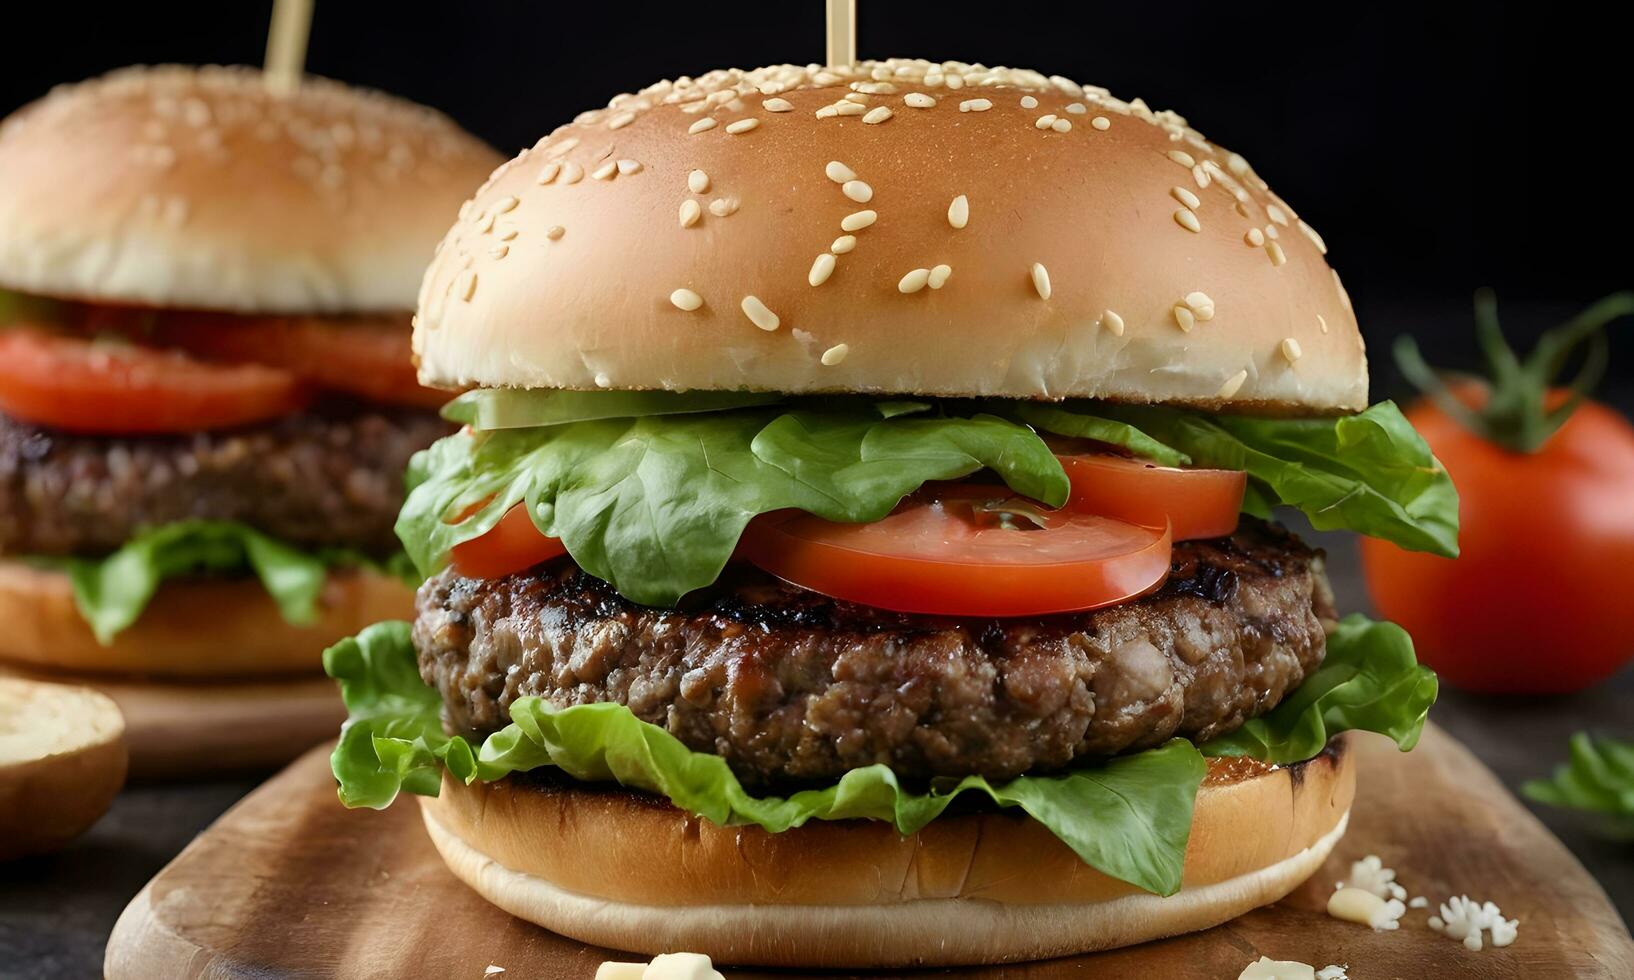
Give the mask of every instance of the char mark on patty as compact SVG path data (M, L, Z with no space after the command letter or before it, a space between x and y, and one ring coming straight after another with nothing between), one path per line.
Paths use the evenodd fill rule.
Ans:
M239 521L294 544L310 547L349 547L382 557L399 549L392 527L403 500L402 474L411 455L451 431L432 411L380 408L335 401L320 408L255 426L182 435L105 437L62 433L0 415L0 555L101 555L117 549L143 528L194 518Z
M1158 591L1132 602L1091 612L1016 619L961 619L896 613L824 597L745 566L733 565L716 585L670 610L638 606L564 559L498 580L467 579L447 570L422 586L414 635L422 675L443 697L447 723L455 731L481 735L502 728L515 698L535 695L557 706L615 701L697 750L718 754L753 788L784 788L829 782L853 768L883 762L909 781L977 773L997 780L1154 746L1176 735L1204 741L1272 708L1320 662L1333 609L1318 554L1281 528L1246 518L1232 537L1176 544L1171 577Z

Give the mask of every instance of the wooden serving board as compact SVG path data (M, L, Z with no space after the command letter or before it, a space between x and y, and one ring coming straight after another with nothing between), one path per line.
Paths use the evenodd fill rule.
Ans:
M34 672L10 665L0 665L0 675L85 685L101 691L117 703L125 717L130 762L129 777L133 782L272 769L283 765L319 743L333 738L347 715L334 680L321 676L235 682L176 682Z
M1403 756L1382 738L1355 739L1361 787L1349 831L1323 869L1289 898L1210 931L1128 949L1038 963L914 974L979 978L1233 978L1260 955L1315 964L1348 964L1353 980L1393 978L1634 978L1634 943L1601 889L1567 850L1514 800L1468 750L1432 726L1415 752ZM107 945L108 980L174 980L178 978L423 977L482 979L489 964L505 967L505 978L591 978L604 958L633 959L556 936L491 907L448 873L427 839L416 805L400 804L383 813L344 810L336 801L325 750L314 750L229 811L148 884L123 913ZM1427 910L1411 910L1398 932L1379 933L1326 916L1325 900L1350 860L1377 852L1411 891L1438 901L1455 892L1496 901L1522 924L1512 947L1474 952L1426 929ZM766 970L726 970L728 977L772 977Z

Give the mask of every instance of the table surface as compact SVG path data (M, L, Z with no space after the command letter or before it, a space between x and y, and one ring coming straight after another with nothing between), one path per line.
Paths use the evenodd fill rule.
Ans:
M22 980L100 977L103 947L117 915L141 886L213 819L259 782L259 778L237 778L178 785L129 787L92 831L59 855L0 866L0 976ZM1634 671L1626 670L1611 681L1583 694L1549 699L1478 699L1445 689L1432 717L1471 749L1512 789L1527 779L1546 774L1565 754L1568 735L1584 729L1631 735L1627 706L1634 701ZM1634 917L1634 869L1629 846L1599 835L1591 819L1527 803L1600 881L1626 920ZM1329 549L1330 573L1342 610L1368 608L1358 570L1354 540L1347 535L1304 531L1304 537Z

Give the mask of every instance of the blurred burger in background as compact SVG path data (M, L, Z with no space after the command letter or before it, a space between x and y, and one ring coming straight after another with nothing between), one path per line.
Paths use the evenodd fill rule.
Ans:
M408 457L448 431L435 409L448 396L419 387L410 351L410 316L421 271L461 199L499 162L496 153L433 110L379 93L312 78L288 94L273 93L254 69L162 67L128 69L55 91L0 123L0 620L0 657L36 668L185 677L240 677L316 670L323 646L371 621L412 608L392 527Z

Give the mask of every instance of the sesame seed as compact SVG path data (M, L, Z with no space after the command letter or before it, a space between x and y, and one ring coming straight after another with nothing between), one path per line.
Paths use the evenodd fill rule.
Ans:
M703 304L703 299L697 292L686 288L680 288L673 291L669 298L671 303L680 310L690 312L699 309Z
M1279 267L1286 263L1286 256L1281 246L1276 242L1272 241L1267 243L1265 247L1273 265Z
M681 203L679 211L679 223L682 228L690 227L700 220L702 213L702 208L698 201L688 198Z
M838 115L838 110L832 105L818 108L815 112L816 118L820 119L831 118Z
M928 108L932 107L936 104L936 100L931 96L927 94L915 92L907 94L903 100L906 105L917 108Z
M1035 109L1039 104L1037 99L1030 95L1021 97L1020 106L1024 109Z
M1279 238L1280 234L1277 228L1274 224L1268 224L1262 227L1267 238L1274 240Z
M759 126L759 120L751 117L737 120L729 124L725 127L726 133L735 135L748 132Z
M636 117L633 112L623 112L611 117L608 121L608 128L612 130L616 130L628 125L634 121Z
M962 101L959 107L961 112L979 112L989 110L992 106L992 102L984 97ZM958 87L950 84L950 88Z
M725 217L733 214L739 209L739 202L736 197L728 196L710 201L709 208L710 213L718 217Z
M867 203L871 200L873 193L871 186L860 180L848 180L842 186L842 192L850 199L858 203Z
M536 184L545 185L551 183L556 179L560 171L561 167L560 163L553 161L545 165L539 173L536 179Z
M1050 128L1057 118L1054 114L1045 114L1037 119L1034 124L1036 128L1041 130Z
M814 261L808 274L808 283L814 287L819 286L828 280L836 266L836 260L833 254L826 252L819 254Z
M1206 322L1212 319L1215 313L1215 303L1207 294L1200 291L1194 291L1184 297L1185 304L1195 315L1197 320Z
M1321 254L1327 254L1327 248L1324 241L1314 228L1307 223L1301 218L1297 222L1299 228L1315 245Z
M931 270L920 268L911 271L903 276L899 281L897 285L899 292L906 294L916 293L924 288L928 283Z
M947 214L949 224L956 229L964 229L969 221L969 206L967 196L962 194L955 197L950 204Z
M835 239L830 247L830 251L836 255L849 253L855 248L857 240L854 235L844 235Z
M718 123L716 119L712 117L703 117L692 123L688 128L689 134L696 135L714 128Z
M498 236L500 240L508 242L518 237L519 232L514 226L508 225L499 231Z
M504 214L514 210L519 204L519 199L514 196L507 196L500 199L490 206L491 213L495 215Z
M471 270L464 270L456 281L455 288L456 295L463 301L469 302L473 297L477 284L477 274Z
M1327 322L1321 314L1317 314L1317 320L1321 333L1326 334L1330 331L1329 330Z
M1249 229L1244 236L1245 243L1249 246L1257 248L1265 244L1265 236L1259 228L1255 227Z
M1247 379L1247 370L1241 370L1224 381L1217 393L1217 397L1224 399L1230 399L1234 397Z
M695 194L701 194L707 192L710 186L710 180L706 172L699 169L694 169L688 173L687 183L689 191Z
M1109 309L1102 312L1101 322L1114 336L1122 336L1124 332L1125 326L1124 321L1121 316Z
M598 372L594 377L594 383L600 388L610 388L612 383L610 377L604 372Z
M1189 333L1195 327L1196 317L1192 310L1183 304L1176 304L1172 309L1173 318L1182 331Z
M1088 110L1086 106L1080 102L1074 102L1066 106L1066 112L1076 115L1086 114Z
M1192 167L1192 174L1195 182L1200 189L1204 189L1211 185L1212 178L1208 171L1202 164Z
M496 260L504 258L509 253L509 245L499 244L489 249L488 255Z
M892 110L885 106L878 106L864 114L862 121L866 124L877 124L882 123L892 118L893 114Z
M1108 117L1102 116L1097 116L1091 121L1091 125L1097 130L1104 131L1110 128L1111 123Z
M946 264L938 264L930 270L927 284L932 290L940 289L950 277L952 272L951 266Z
M866 105L869 97L866 93L854 92L847 94L842 98L846 101L853 102L859 104Z
M740 305L742 310L748 319L758 328L768 332L778 330L781 321L778 316L766 307L760 299L752 295L748 295L743 298Z
M547 239L554 241L562 238L565 233L565 228L559 225L555 225L548 229L545 234Z
M1266 205L1266 212L1273 222L1285 226L1289 224L1288 218L1285 212L1277 205L1273 203Z
M1288 361L1290 365L1299 359L1302 354L1302 350L1299 342L1294 338L1290 337L1285 339L1281 342L1280 350L1283 357Z
M1192 192L1186 188L1177 186L1170 189L1170 194L1178 201L1190 209L1195 209L1200 207L1200 199Z
M640 172L643 168L643 164L637 160L625 158L622 158L617 161L617 168L620 175L630 175Z
M1200 223L1195 212L1187 208L1181 208L1173 214L1174 220L1184 228L1194 233L1200 233Z
M1040 263L1034 262L1031 267L1030 272L1032 283L1040 299L1049 300L1052 293L1052 286L1047 269Z
M863 115L868 111L866 106L855 102L841 100L833 106L837 114L843 116L858 116Z
M793 105L785 99L781 98L772 98L762 101L762 107L768 111L773 112L788 112L793 110Z
M843 184L857 179L857 174L849 167L838 161L830 161L825 167L825 174L832 182Z
M487 234L493 229L495 222L495 216L492 212L484 211L473 223L475 230L480 234Z
M1192 155L1182 150L1174 149L1176 150L1169 150L1166 155L1172 161L1188 169L1196 165L1196 162Z
M829 348L821 355L820 360L824 366L835 366L841 363L849 353L849 348L847 344L842 343Z
M841 229L847 232L854 232L871 226L877 219L877 213L873 210L862 210L850 214L844 217L841 222Z
M592 172L591 176L595 179L604 181L613 179L618 172L618 167L616 161L612 160L608 160Z
M568 161L563 164L561 178L562 183L567 184L575 184L583 178L584 174L584 170L582 166L572 161Z
M1063 133L1070 131L1073 125L1070 120L1062 118L1056 118L1050 127L1054 132Z

